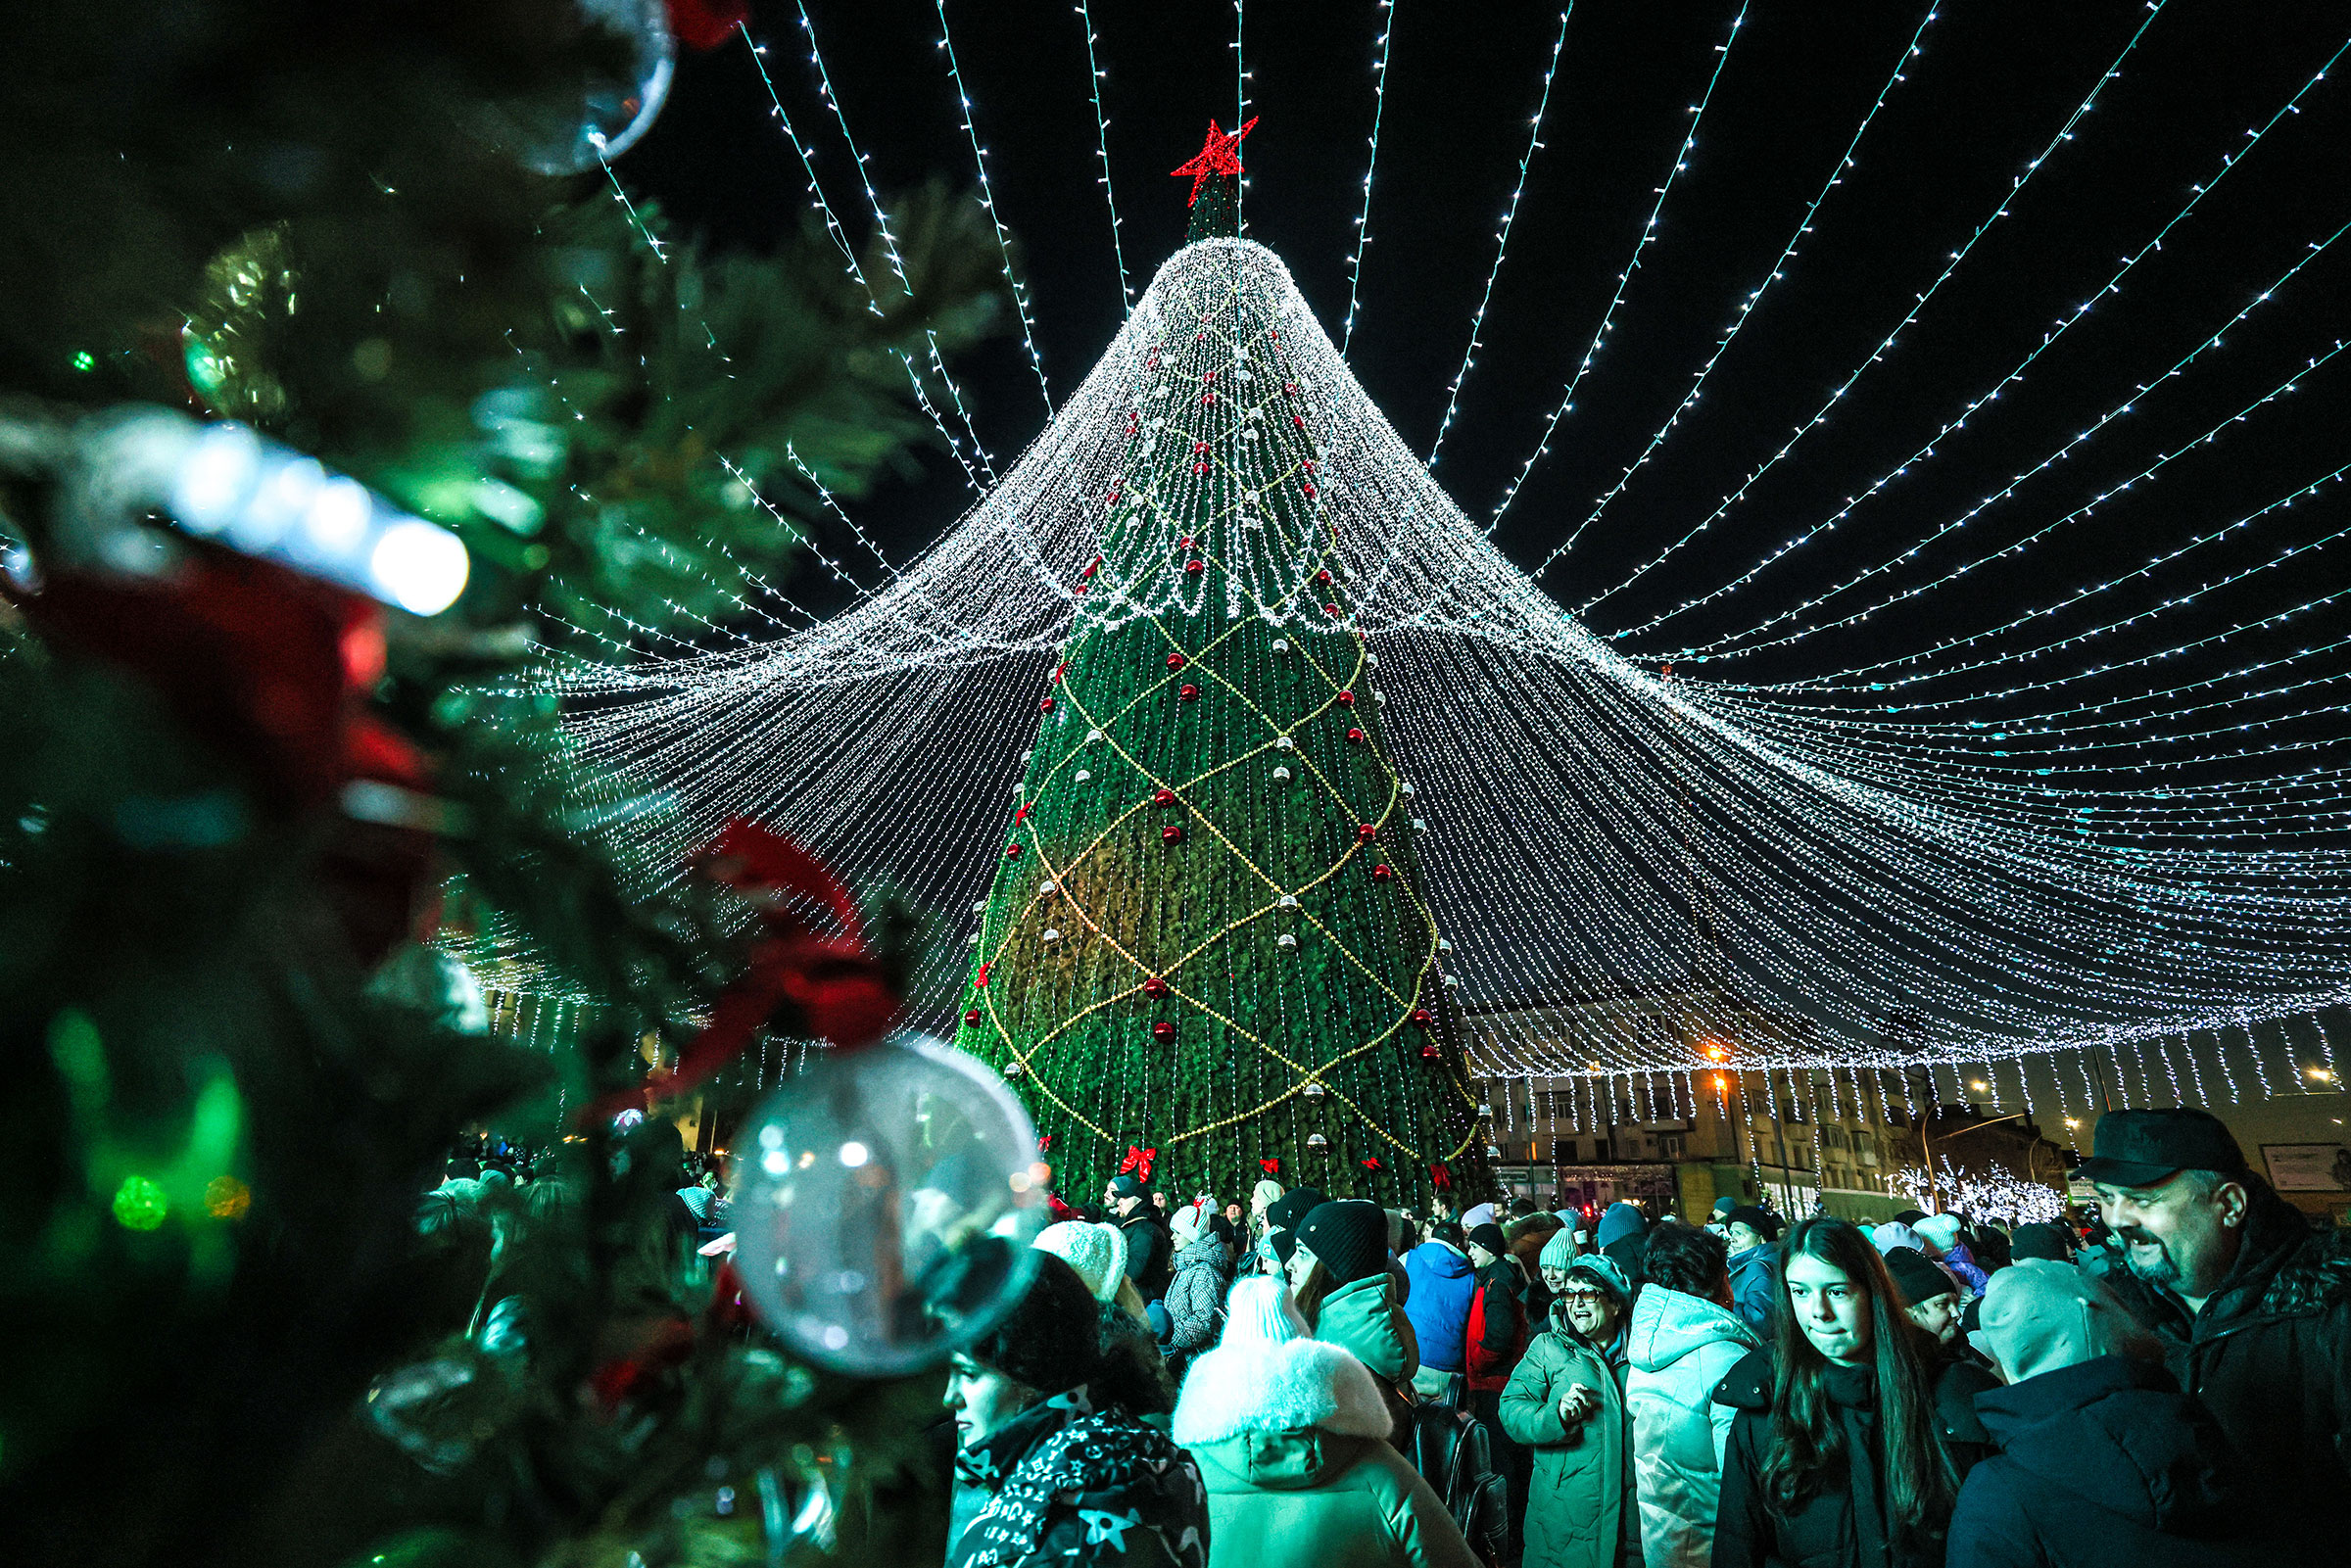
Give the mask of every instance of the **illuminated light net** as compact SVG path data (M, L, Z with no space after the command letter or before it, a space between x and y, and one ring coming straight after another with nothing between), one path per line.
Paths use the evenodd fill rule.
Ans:
M2004 1063L2069 1050L2124 1062L2171 1037L2306 1015L2351 1000L2351 855L2282 836L2211 840L2239 822L2268 828L2341 798L2329 770L2265 787L2181 782L2093 792L1975 745L1913 749L1918 728L1880 728L1862 707L1805 709L1635 666L1591 633L1487 544L1365 395L1274 255L1245 239L1187 245L1164 266L1083 385L1005 476L939 543L834 620L714 651L561 672L572 734L608 793L613 832L648 879L671 879L728 818L744 814L788 832L855 879L890 882L956 923L914 988L922 1020L1002 1064L1029 1062L1019 1032L961 1027L978 963L1034 959L1051 928L1075 965L1098 960L1107 933L1005 889L1006 845L1027 841L1026 888L1041 876L1029 819L1088 773L1129 788L1120 714L1089 714L1057 670L1107 640L1178 629L1167 650L1244 649L1209 670L1154 670L1148 702L1167 703L1182 682L1245 700L1281 686L1269 662L1311 642L1334 691L1347 680L1397 784L1392 798L1347 798L1400 854L1410 890L1367 942L1399 1016L1451 999L1472 1075L1582 1078L1603 1095L1688 1102L1703 1040L1732 1041L1743 1071ZM1131 1123L1165 1143L1174 1105L1211 1105L1210 1164L1253 1174L1266 1114L1293 1117L1318 1065L1235 1050L1208 1088L1176 1082L1181 1050L1132 1052L1114 1089L1143 1121L1085 1130L1109 1154ZM1185 823L1191 839L1266 830L1272 768L1324 762L1328 734L1307 745L1308 717L1223 700L1217 759L1251 782ZM1387 1147L1323 1102L1313 1123L1353 1155L1383 1148L1391 1165L1441 1160L1458 1147L1446 1102L1415 1065ZM1247 880L1217 917L1271 944L1286 927L1265 911L1286 890L1327 927L1373 889L1345 874L1310 887ZM1103 1097L1066 1059L1039 1059L1024 1090L1050 1128ZM491 933L481 956L490 984L532 990L533 965ZM1278 1004L1240 997L1231 1026L1279 1045ZM1074 1014L1143 978L1071 978ZM1324 654L1361 647L1360 670Z

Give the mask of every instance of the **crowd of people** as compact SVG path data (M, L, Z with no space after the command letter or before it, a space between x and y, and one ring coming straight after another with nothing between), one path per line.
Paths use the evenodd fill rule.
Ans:
M2006 1229L1915 1211L1870 1228L1820 1212L1795 1221L1730 1199L1688 1218L1617 1202L1601 1214L1436 1200L1425 1216L1261 1180L1247 1200L1178 1199L1128 1174L1043 1231L1038 1275L1006 1323L957 1358L947 1394L959 1443L947 1562L954 1568L1058 1563L1234 1568L2212 1568L2342 1561L2351 1536L2351 1239L2314 1227L2250 1169L2224 1125L2197 1110L2109 1113L2081 1170L2099 1194L2094 1217Z

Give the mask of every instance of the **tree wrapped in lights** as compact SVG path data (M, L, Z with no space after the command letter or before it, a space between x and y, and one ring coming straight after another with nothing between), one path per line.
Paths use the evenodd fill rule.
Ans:
M1349 474L1303 396L1313 376L1283 338L1302 330L1235 250L1238 148L1245 124L1176 171L1196 177L1190 253L1161 287L1121 379L1123 464L1100 498L1102 548L1068 585L1078 610L1036 701L1040 717L980 928L961 1041L1015 1078L1060 1164L1065 1191L1089 1191L1116 1169L1134 1169L1182 1189L1235 1192L1265 1170L1339 1192L1413 1193L1468 1176L1484 1156L1442 976L1445 944L1421 888L1416 789L1394 763L1378 658L1351 619L1359 596L1324 495Z

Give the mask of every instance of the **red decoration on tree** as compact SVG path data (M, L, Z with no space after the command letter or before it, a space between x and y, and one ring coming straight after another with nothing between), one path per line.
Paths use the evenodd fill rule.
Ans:
M964 1022L968 1025L976 1026L982 1022L983 1015L980 1009L975 1008L967 1011L964 1017Z
M748 21L748 0L667 0L666 9L672 32L678 44L689 52L705 53L720 47L732 37L737 27Z
M1355 703L1355 695L1351 689L1342 689L1336 695L1335 699L1340 705L1351 706Z
M1162 787L1154 791L1153 804L1163 807L1172 806L1177 800L1172 788Z
M1178 694L1179 700L1188 701L1197 699L1200 693L1200 689L1195 684L1185 683L1179 688Z
M1253 117L1234 132L1224 133L1213 118L1202 150L1190 160L1170 172L1174 176L1192 175L1193 183L1187 207L1195 206L1200 193L1209 179L1221 175L1239 176L1242 171L1239 144L1258 122L1258 117Z
M1440 1192L1450 1192L1454 1186L1448 1164L1440 1163L1431 1163L1428 1166L1433 1190Z
M1179 651L1169 653L1167 660L1167 667L1172 670L1182 668L1187 661L1185 655Z
M1172 1040L1176 1033L1176 1026L1172 1022L1160 1021L1154 1022L1152 1029L1155 1039L1162 1041Z
M1433 1014L1427 1008L1415 1008L1411 1015L1411 1022L1415 1024L1424 1028L1430 1026L1433 1022Z
M1052 1133L1044 1133L1039 1135L1036 1141L1038 1154L1049 1153L1056 1138Z
M682 1051L677 1068L651 1087L666 1097L696 1088L741 1053L757 1031L783 1015L799 1033L827 1040L842 1051L865 1047L883 1034L898 1012L899 1000L865 945L857 907L828 870L791 840L753 822L736 818L696 860L703 874L743 895L761 933L751 946L749 968L714 1001L706 1025ZM645 1089L602 1096L582 1115L590 1119L642 1106ZM830 912L835 931L822 935L804 911L811 903Z
M1149 1182L1157 1152L1156 1147L1143 1147L1129 1146L1118 1169L1119 1174L1133 1173L1140 1181Z
M975 981L976 987L984 988L988 985L990 972L993 961L983 963L978 970Z
M1049 695L1039 700L1039 712L1049 712L1055 707L1055 699Z
M1339 607L1333 602L1326 602L1323 607L1326 615L1335 619L1340 613Z
M1170 988L1167 981L1162 977L1154 975L1147 978L1143 984L1142 989L1145 995L1156 999L1167 995Z
M1205 568L1205 564L1202 560L1195 558L1186 562L1185 569L1186 573L1196 575L1202 573Z
M1278 1175L1280 1171L1280 1160L1273 1158L1261 1158L1258 1162L1264 1174L1271 1176Z
M1359 728L1349 728L1345 738L1351 743L1361 744L1366 742L1367 738L1365 732Z
M1394 874L1392 868L1385 863L1374 865L1372 872L1373 879L1380 881L1386 881L1392 879Z
M1376 836L1376 830L1371 824L1359 825L1357 835L1359 842L1369 842Z
M1423 1045L1419 1053L1420 1059L1425 1063L1433 1065L1442 1061L1442 1050L1436 1043L1432 1042Z
M1021 857L1024 847L1022 843L1017 840L1007 844L1004 853L1004 859L1017 859Z
M1016 823L1025 821L1030 812L1030 806L1026 802L1016 809L1015 819Z
M1180 841L1183 835L1183 831L1180 825L1175 824L1170 824L1162 828L1162 837L1164 843L1173 844Z
M1359 1164L1368 1173L1376 1174L1385 1168L1383 1163L1378 1157L1367 1157L1359 1161Z

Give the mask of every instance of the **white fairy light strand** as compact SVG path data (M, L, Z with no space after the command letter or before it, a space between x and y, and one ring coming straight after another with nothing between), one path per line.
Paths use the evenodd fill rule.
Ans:
M1495 255L1473 316L1463 358L1448 389L1448 402L1425 464L1433 469L1459 406L1460 390L1473 364L1483 325L1535 153L1543 147L1542 128L1561 54L1572 10L1572 0L1559 15L1559 31L1542 79L1535 115L1531 116L1527 148L1518 163L1516 180L1497 232Z
M1799 223L1767 270L1763 281L1742 299L1729 326L1693 378L1693 383L1681 402L1619 478L1560 545L1560 551L1570 549L1584 531L1595 523L1662 446L1683 417L1700 399L1706 382L1772 284L1784 277L1787 264L1794 260L1803 237L1811 232L1815 216L1830 194L1857 165L1855 155L1868 130L1897 85L1906 80L1905 67L1922 53L1921 40L1940 13L1931 4L1832 168L1830 175L1806 206Z
M1377 54L1374 64L1374 113L1368 143L1368 155L1363 184L1364 199L1361 213L1356 220L1356 244L1348 261L1349 295L1340 343L1342 356L1349 351L1358 310L1361 271L1366 250L1371 241L1368 219L1384 104L1385 85L1395 25L1394 0L1377 0L1383 25L1374 42Z
M1742 480L1705 518L1612 587L1577 607L1580 614L1636 581L1678 552L1737 505L1760 478L1788 456L1814 430L1818 428L1867 370L1884 359L1905 329L1915 321L1988 232L2008 215L2010 207L2057 149L2074 139L2074 127L2092 111L2108 83L2119 77L2122 67L2169 0L2147 0L2145 16L2121 51L2037 157L2031 159L1990 214L1949 257L1940 273L1857 367L1845 378L1808 419L1797 426L1794 434ZM1559 558L1556 551L1536 570L1538 576Z
M1133 292L1123 251L1122 221L1116 203L1107 149L1107 119L1102 99L1102 84L1106 74L1099 65L1096 50L1098 38L1091 21L1088 0L1079 0L1075 8L1085 35L1089 94L1097 124L1097 152L1101 169L1099 180L1104 192L1125 313L1130 314L1133 307Z
M1647 249L1656 236L1663 207L1680 173L1685 171L1707 108L1736 42L1749 8L1749 0L1742 0L1723 44L1715 46L1716 60L1699 103L1690 107L1690 124L1662 183L1656 189L1655 202L1592 339L1568 380L1531 453L1509 485L1486 525L1485 533L1491 537L1539 460L1548 453L1548 444L1563 418L1572 410L1575 393L1596 360L1613 324L1613 319ZM1556 549L1532 575L1538 577L1561 552Z
M982 205L988 216L998 243L1002 272L1013 298L1026 348L1049 419L1055 414L1053 401L1034 339L1027 292L1014 272L1008 234L1000 215L987 171L986 155L979 140L973 116L973 105L959 68L948 25L946 0L935 0L939 28L938 46L944 55L958 106L960 120L975 156Z
M2099 299L2121 293L2121 281L2144 260L2161 250L2164 239L2193 213L2203 200L2235 167L2261 139L2289 114L2300 114L2299 100L2326 77L2327 71L2351 46L2349 39L2262 127L2247 132L2248 144L2224 157L2221 170L2210 181L2195 187L2187 203L2137 251L2122 259L2119 268L2089 296L2058 318L2042 338L2005 376L1972 400L1916 451L1855 495L1827 519L1799 533L1787 544L1770 551L1751 569L1712 592L1684 601L1681 605L1639 625L1643 631L1719 598L1752 581L1763 569L1791 551L1835 529L1864 502L1935 455L1946 440L1964 427L1969 419L2024 377L2026 371L2088 313ZM1720 508L1704 523L1634 573L1632 577L1586 601L1585 610L1610 596L1679 548L1722 512ZM2087 440L2097 432L2095 425L2077 439ZM1612 635L1632 636L1634 627ZM2127 402L2119 411L2128 412L2132 404ZM1725 508L1736 501L1736 496L1725 502ZM1799 441L1806 430L1799 430L1796 439ZM1825 404L1816 420L1828 412ZM2252 303L2259 305L2266 294Z

